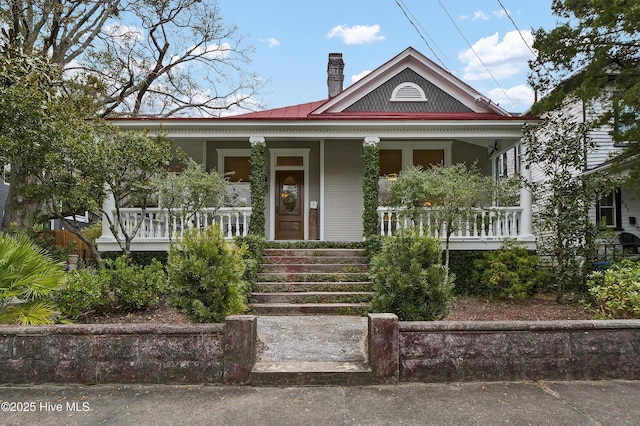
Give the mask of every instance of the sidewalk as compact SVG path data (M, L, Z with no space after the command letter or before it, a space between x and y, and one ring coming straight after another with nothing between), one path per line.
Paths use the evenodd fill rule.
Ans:
M0 425L132 425L308 425L492 425L497 424L534 425L636 425L640 423L640 381L573 381L569 382L519 382L424 384L402 384L393 386L337 387L295 387L287 388L212 386L129 385L0 387ZM22 409L30 412L17 412L10 409Z

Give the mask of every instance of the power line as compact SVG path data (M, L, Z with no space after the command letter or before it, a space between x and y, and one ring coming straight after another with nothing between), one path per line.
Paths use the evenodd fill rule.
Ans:
M404 15L413 27L435 57L445 69L447 68L443 61L440 58L427 41L418 28L415 22L411 18L408 13L403 6L404 2L401 6L401 0L395 0L395 2L402 11Z
M534 57L538 57L536 53L528 43L522 34L521 30L520 30L511 16L508 11L503 4L501 0L497 0L500 5L508 18L511 22L521 38L525 45L533 55Z
M442 3L441 0L437 0L438 2L449 18L458 32L466 42L470 50L471 50L498 87L513 106L516 110L518 108L514 101L511 99L505 90L500 84L480 57L461 30L446 8Z
M449 65L451 70L455 70L455 66L434 40L425 29L409 8L404 2L403 0L399 0L403 7L413 20L420 29L416 29L419 35L422 37L421 31L423 32L444 58ZM445 69L448 68L442 64Z

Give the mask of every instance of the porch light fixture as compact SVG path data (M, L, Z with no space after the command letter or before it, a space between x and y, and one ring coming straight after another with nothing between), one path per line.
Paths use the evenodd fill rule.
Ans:
M388 181L393 181L397 180L397 178L398 174L394 173L391 173L386 176Z

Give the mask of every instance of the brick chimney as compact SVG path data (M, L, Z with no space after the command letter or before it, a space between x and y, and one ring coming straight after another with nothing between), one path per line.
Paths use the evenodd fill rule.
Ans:
M329 53L327 72L328 98L333 98L343 90L344 72L343 74L344 64L342 57L342 53Z

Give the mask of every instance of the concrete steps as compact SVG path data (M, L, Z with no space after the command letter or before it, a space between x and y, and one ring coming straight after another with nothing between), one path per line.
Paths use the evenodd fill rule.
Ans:
M372 370L366 363L346 362L331 362L327 361L305 362L299 361L297 362L259 362L255 364L251 374L251 384L259 386L294 386L298 385L315 386L349 386L372 385Z
M373 374L368 362L367 339L367 319L363 317L326 315L312 316L258 316L257 329L259 342L258 347L257 360L251 372L250 381L252 385L265 386L347 386L370 385L373 381Z
M362 315L366 313L373 294L372 284L369 280L369 267L365 250L359 249L266 249L261 271L258 275L251 298L250 308L256 315Z

